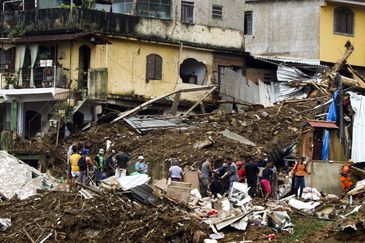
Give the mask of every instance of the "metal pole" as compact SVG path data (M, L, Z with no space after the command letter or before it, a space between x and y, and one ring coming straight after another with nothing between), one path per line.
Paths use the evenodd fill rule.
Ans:
M59 118L57 122L57 130L56 145L57 148L59 141L59 134L60 126L61 118Z

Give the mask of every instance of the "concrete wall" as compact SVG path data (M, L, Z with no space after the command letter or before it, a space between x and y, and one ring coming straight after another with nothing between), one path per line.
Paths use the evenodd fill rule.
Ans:
M245 50L254 54L264 54L319 59L320 7L321 0L294 0L290 1L284 0L278 1L246 1L245 11L253 11L253 35L245 35Z
M342 191L340 180L340 174L341 168L346 162L341 162L335 161L337 162L319 161L313 161L308 165L312 175L306 176L306 186L316 188L320 191L327 193L332 193L337 195L341 195Z
M194 2L194 24L212 26L243 31L244 25L244 19L245 1L243 0L187 0L189 2ZM177 21L181 21L181 0L174 0L174 16L173 18ZM217 19L212 17L212 5L219 5L223 7L222 12L222 19Z
M352 65L360 66L365 67L365 30L364 26L365 20L365 8L361 8L345 4L339 5L333 4L329 4L321 7L321 17L320 34L321 38L320 41L320 45L321 49L320 54L321 61L330 62L334 63L342 56L345 50L345 43L349 40L354 46L354 51L348 59L348 63ZM334 33L334 9L339 6L345 6L353 10L355 15L354 20L354 35L343 35Z

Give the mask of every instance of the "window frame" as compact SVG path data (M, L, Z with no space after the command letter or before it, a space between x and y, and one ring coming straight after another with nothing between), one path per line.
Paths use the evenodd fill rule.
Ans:
M253 11L245 11L244 14L244 35L253 35ZM248 23L247 18L250 17L250 28L248 28ZM250 32L248 31L249 29L250 31Z
M162 80L163 62L163 58L159 55L155 53L152 53L146 56L146 77L145 77L147 82L150 80ZM151 72L150 74L150 70L153 70L152 74Z
M333 12L333 33L337 35L350 36L354 36L355 32L355 11L352 9L348 7L342 6L338 6L340 7L336 7ZM341 28L338 25L338 21L343 21L344 16L345 17L347 18L351 15L352 26L351 27L352 33L347 32L343 32L337 28ZM346 31L347 29L350 25L346 26L345 27ZM344 13L346 11L348 11L346 15ZM344 12L340 13L342 9Z
M195 19L195 7L194 2L186 1L181 1L181 23L189 24L193 24ZM187 10L190 9L192 13L191 19L192 20L188 21L184 14L186 10Z
M217 19L219 20L223 19L223 6L221 5L212 5L212 17L213 19Z

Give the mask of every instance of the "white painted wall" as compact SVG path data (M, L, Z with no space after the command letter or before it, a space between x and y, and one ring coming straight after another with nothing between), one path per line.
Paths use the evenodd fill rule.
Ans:
M260 55L264 54L319 59L319 53L320 13L320 8L322 0L293 0L289 1L285 0L271 1L246 1L245 11L253 11L253 35L245 35L245 51Z

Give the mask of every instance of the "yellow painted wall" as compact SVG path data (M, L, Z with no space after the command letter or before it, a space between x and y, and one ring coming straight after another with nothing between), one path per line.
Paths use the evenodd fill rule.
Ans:
M139 95L150 98L162 95L181 88L198 87L198 85L188 84L182 83L179 74L180 65L186 58L193 58L203 63L207 66L208 76L208 84L210 81L212 70L213 56L211 52L183 48L180 54L180 47L147 43L138 41L114 38L109 40L113 43L107 46L101 45L96 46L95 55L92 55L92 68L108 67L108 93L111 95ZM162 80L152 80L146 81L146 57L153 53L160 55L163 59L162 70ZM183 94L181 99L196 100L205 92L199 92L194 94Z
M342 5L329 4L321 7L320 30L320 61L330 62L334 63L342 56L345 50L344 44L349 40L354 46L354 51L348 60L351 65L361 66L365 66L365 9L357 7L349 6L345 6L353 9L355 16L354 31L354 35L350 36L334 34L333 20L334 22L334 9L337 7Z

